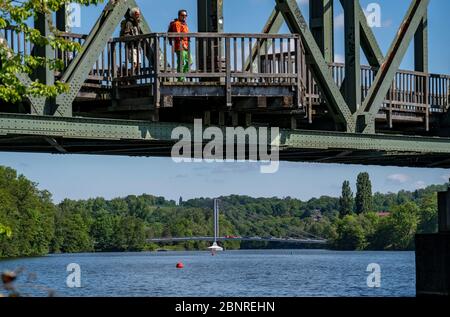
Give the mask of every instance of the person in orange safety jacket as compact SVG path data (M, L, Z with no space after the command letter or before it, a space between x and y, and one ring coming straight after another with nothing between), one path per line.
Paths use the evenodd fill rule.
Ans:
M189 37L182 37L169 40L177 56L177 73L188 73L190 69L191 61L189 49ZM169 26L168 31L170 33L189 33L189 28L186 21L187 21L188 14L187 11L183 9L178 11L178 18L172 21ZM180 77L178 81L184 81L184 77Z

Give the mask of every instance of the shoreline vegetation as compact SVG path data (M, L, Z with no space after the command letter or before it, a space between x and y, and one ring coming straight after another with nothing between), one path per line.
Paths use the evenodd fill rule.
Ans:
M162 245L146 243L146 239L158 237L213 236L213 199L199 198L185 201L180 197L178 202L151 195L130 196L108 200L101 198L74 201L67 199L58 204L53 203L50 192L38 189L37 184L10 168L0 166L0 258L41 256L46 254L172 250L204 250L210 245L206 242L188 242ZM330 243L324 249L349 251L358 250L388 251L414 250L414 234L419 233L432 233L437 231L437 192L447 190L447 185L434 185L418 190L384 194L372 192L370 179L368 173L361 173L356 182L357 193L354 198L349 181L343 182L341 198L324 196L304 201L288 197L282 198L256 198L234 195L221 197L220 235L272 237L301 237L307 232L314 236L326 238ZM292 244L277 244L269 242L250 242L228 241L223 243L225 250L242 249L296 249ZM299 246L299 248L317 248L317 246Z

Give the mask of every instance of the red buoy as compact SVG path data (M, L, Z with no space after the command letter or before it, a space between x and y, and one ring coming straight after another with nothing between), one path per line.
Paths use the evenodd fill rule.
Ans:
M177 269L181 269L184 268L184 264L182 262L178 262L180 263L177 263L176 267Z

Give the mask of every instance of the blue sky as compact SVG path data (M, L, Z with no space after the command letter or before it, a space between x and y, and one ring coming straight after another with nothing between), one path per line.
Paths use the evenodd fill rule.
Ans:
M308 199L314 196L328 195L339 196L342 182L348 179L354 184L357 173L364 171L370 172L373 183L374 191L387 192L394 192L402 189L413 190L432 184L442 184L450 178L450 170L373 167L292 163L282 162L278 174L259 174L259 163L189 163L177 164L166 158L142 158L32 154L0 153L0 165L10 166L39 184L40 189L49 189L54 195L55 202L67 198L78 199L102 196L107 198L146 193L164 196L171 199L199 197L212 197L231 194L244 194L258 197L287 196ZM450 59L447 53L450 49L450 42L446 33L450 28L450 21L447 17L450 11L450 0L431 0L429 11L430 43L430 72L450 74ZM260 32L273 7L274 0L225 0L225 32ZM153 31L166 31L169 21L174 18L179 7L189 10L189 23L192 31L197 31L196 0L171 0L159 1L137 0ZM373 29L382 49L385 53L392 41L409 4L410 0L379 0L382 10L382 27ZM339 1L335 1L337 5L335 13L336 19L336 55L338 59L344 57L343 39L342 10L339 5ZM94 23L102 7L82 8L82 27L72 30L76 32L87 32ZM411 68L413 60L410 49L403 63L403 68ZM302 4L301 8L306 18L308 13L307 6ZM363 7L374 1L361 0ZM285 26L281 32L288 32Z
M436 73L443 73L450 74L450 57L442 52L448 51L450 44L446 33L450 28L450 21L448 17L450 10L450 0L431 0L429 7L429 39L430 43L429 48L430 71ZM224 0L225 32L238 32L245 33L260 32L274 6L275 0ZM191 31L197 31L196 0L136 0L153 31L165 32L171 19L176 17L178 9L183 8L189 11L188 21ZM383 52L387 52L406 12L412 0L359 0L364 10L371 3L376 3L381 6L382 22L382 27L373 29ZM344 56L343 13L339 0L335 0L335 22L336 28L335 53L338 60L342 60ZM97 7L82 8L82 27L74 29L75 32L88 33L95 22L103 5ZM413 64L413 53L411 48L405 58L402 68L411 68ZM308 21L308 0L298 0L304 16ZM288 33L288 29L285 25L280 32Z

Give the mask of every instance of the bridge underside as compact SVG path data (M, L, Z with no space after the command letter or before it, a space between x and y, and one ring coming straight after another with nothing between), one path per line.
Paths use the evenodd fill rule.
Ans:
M11 152L25 152L65 154L117 155L167 157L171 155L172 146L178 141L171 138L173 129L182 126L188 128L194 137L194 126L190 124L164 123L160 122L79 118L64 118L10 114L0 114L0 151ZM375 135L299 130L281 130L278 136L280 147L280 160L300 162L333 163L412 167L423 167L450 168L450 139L379 134ZM194 155L199 158L200 153ZM261 128L256 127L256 132ZM225 136L225 128L222 128Z

